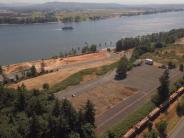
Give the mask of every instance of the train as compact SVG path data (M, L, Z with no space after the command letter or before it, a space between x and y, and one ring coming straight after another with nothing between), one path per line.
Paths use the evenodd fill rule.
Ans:
M172 93L173 94L169 96L169 99L164 102L158 107L157 107L154 109L144 118L131 128L127 131L128 132L121 137L123 138L135 138L137 134L139 134L147 125L149 121L152 121L156 119L160 114L162 112L171 104L175 101L177 100L177 98L181 96L184 92L184 87L180 87L182 88L179 88L176 92Z

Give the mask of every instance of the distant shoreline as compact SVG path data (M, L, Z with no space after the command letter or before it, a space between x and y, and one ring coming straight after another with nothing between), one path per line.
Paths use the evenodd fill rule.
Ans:
M140 13L142 12L138 13L128 13L125 15L126 14L121 14L113 16L111 15L112 16L102 17L98 19L94 20L92 20L88 19L84 21L74 22L76 21L69 22L65 22L59 21L63 24L73 23L77 23L89 21L98 21L107 19L111 18L122 17L130 17L134 16L147 15L158 14L165 13L176 12L180 12L184 11L184 9L179 9L177 10L161 11L149 12L145 12L147 11ZM37 22L39 23L22 23L18 24L14 23L16 24L12 23L13 24L8 23L0 24L0 26L4 26L19 25L33 25L48 24L56 24L60 22L47 22L41 23Z

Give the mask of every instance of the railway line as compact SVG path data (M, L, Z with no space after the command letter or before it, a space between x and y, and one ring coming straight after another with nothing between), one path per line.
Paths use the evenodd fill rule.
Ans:
M160 113L161 113L171 104L175 101L177 100L177 98L184 94L184 87L179 88L176 92L175 92L171 95L170 95L169 99L164 102L158 107L157 107L153 110L144 118L136 124L131 128L130 128L126 134L121 137L123 138L133 138L143 130L146 126L149 121L152 121L160 115Z

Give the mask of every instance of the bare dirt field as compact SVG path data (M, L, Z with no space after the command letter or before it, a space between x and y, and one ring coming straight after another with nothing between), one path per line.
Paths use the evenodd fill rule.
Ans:
M85 104L87 100L88 100L92 101L95 106L96 110L96 114L97 116L103 113L114 106L118 104L122 101L126 99L128 97L136 93L136 89L130 89L132 88L125 87L119 82L115 81L111 80L113 81L110 81L105 84L99 85L91 89L88 89L85 93L78 95L75 97L70 97L69 99L73 104L78 109Z
M81 56L67 58L62 60L60 64L57 58L58 63L56 62L47 61L51 64L49 64L47 69L50 68L54 69L58 69L58 71L56 72L51 73L43 75L33 78L26 80L20 82L15 84L12 84L9 86L15 88L23 83L25 84L28 89L32 89L34 88L41 89L44 83L48 83L51 87L52 86L57 83L62 81L71 75L79 71L84 69L91 68L99 67L101 66L110 64L118 60L120 58L115 54L112 55L104 51L103 51L99 53L90 54ZM50 60L55 60L53 59L52 59ZM37 63L40 64L40 62Z
M47 70L51 70L61 66L74 64L84 62L95 60L98 60L109 57L110 56L108 52L106 51L99 51L101 52L89 54L77 56L70 57L64 58L54 58L48 59L41 61L43 60L32 61L20 63L10 65L3 67L4 70L6 74L8 74L14 72L20 71L25 69L29 69L34 64L38 71L39 70L42 62L44 62L46 71Z

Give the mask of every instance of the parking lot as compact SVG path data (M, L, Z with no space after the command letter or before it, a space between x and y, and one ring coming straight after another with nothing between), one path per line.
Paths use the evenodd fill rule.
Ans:
M115 124L124 117L137 108L145 99L148 94L155 91L159 86L159 77L163 74L164 70L159 68L155 66L146 65L142 65L134 68L130 71L129 71L126 79L118 81L114 80L115 70L99 78L84 83L67 89L57 94L57 98L61 99L64 97L68 98L72 102L75 107L79 108L89 99L94 103L97 110L96 112L97 114L96 118L97 132L101 132L109 128L114 124ZM172 81L177 79L182 76L182 73L177 70L179 69L175 69L170 71L170 77ZM71 96L75 93L75 97Z

